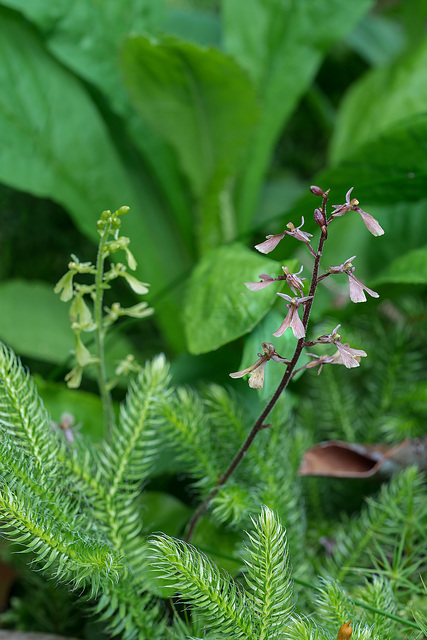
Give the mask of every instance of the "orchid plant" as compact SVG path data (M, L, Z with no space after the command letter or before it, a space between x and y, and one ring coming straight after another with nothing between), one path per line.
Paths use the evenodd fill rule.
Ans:
M278 354L274 345L269 342L262 342L262 352L258 353L258 358L251 366L229 374L232 379L241 378L249 374L249 387L257 389L263 388L265 369L270 360L286 365L284 375L273 395L255 422L249 434L227 469L219 479L217 484L196 511L190 521L187 532L187 541L192 537L196 524L210 503L237 468L259 431L270 426L264 422L293 377L298 371L318 367L318 375L322 370L323 366L329 364L343 365L347 368L359 367L361 358L368 355L363 349L355 348L342 341L339 324L328 334L322 335L313 340L307 340L306 336L313 302L320 282L328 277L346 273L349 280L349 292L351 301L356 303L367 301L365 293L377 299L379 294L370 289L354 275L355 268L352 262L356 256L351 257L339 265L329 267L322 275L320 271L325 243L328 237L329 227L336 219L354 211L359 213L367 229L375 236L380 236L385 232L376 219L360 207L357 199L352 197L353 187L347 191L345 204L332 205L332 210L328 216L327 209L329 190L323 191L319 186L310 186L310 192L322 200L321 206L314 209L314 220L321 229L317 249L312 246L313 235L303 230L304 216L298 228L290 221L282 233L267 236L265 241L255 245L255 249L264 254L270 253L288 236L305 244L314 261L308 292L304 290L304 279L301 275L303 268L292 274L287 266L282 266L283 274L274 277L264 273L259 276L260 280L256 282L246 282L245 286L252 292L256 292L278 282L285 281L293 295L277 292L278 296L285 300L288 310L279 328L272 335L280 338L289 328L297 340L294 352L289 359ZM305 365L296 368L304 349L317 345L334 345L336 352L320 355L308 353L311 358Z

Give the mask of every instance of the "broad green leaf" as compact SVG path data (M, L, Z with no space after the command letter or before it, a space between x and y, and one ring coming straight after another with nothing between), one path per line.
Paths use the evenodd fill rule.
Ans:
M406 39L402 24L397 21L380 14L370 14L364 16L349 35L347 39L347 44L363 59L371 66L377 66L388 63L396 57L404 48L406 44Z
M0 284L0 337L1 341L13 348L17 354L59 364L64 362L74 347L74 340L70 325L67 307L53 291L53 287L42 282L11 280Z
M47 49L62 63L101 91L109 107L121 116L121 131L115 138L116 144L122 147L123 157L128 158L130 139L144 156L144 162L134 155L131 159L132 169L140 175L139 180L149 183L150 190L154 175L168 203L174 211L181 237L185 238L187 249L191 251L191 239L188 232L192 228L189 216L189 201L173 154L156 134L145 125L130 103L123 83L119 63L119 56L124 40L130 32L135 33L155 32L162 26L165 15L162 0L124 0L119 3L115 0L105 0L101 3L84 0L73 0L71 6L68 0L59 0L53 3L48 0L35 0L29 3L25 0L7 0L4 4L19 10L35 24L43 35Z
M233 60L216 50L203 48L168 37L156 43L147 38L136 37L128 39L123 52L123 67L126 81L136 106L146 122L172 146L180 160L182 169L190 182L196 202L196 228L197 238L202 251L234 237L234 213L231 207L221 201L221 197L225 190L227 180L232 177L243 160L243 153L253 129L257 115L257 110L254 90L247 76Z
M413 250L403 254L395 260L382 272L378 276L374 281L374 285L389 284L427 284L427 246L422 248Z
M186 303L184 309L184 317L188 347L191 353L195 354L208 352L236 339L253 329L268 311L276 299L275 288L279 285L272 285L258 292L251 292L244 286L244 282L257 281L260 273L267 273L274 276L283 275L281 264L250 250L238 243L220 247L209 252L195 268L190 279Z
M181 348L180 329L169 319L177 315L179 307L179 295L176 289L167 286L175 275L190 267L190 260L176 233L176 228L169 218L169 211L147 176L141 176L138 186L126 169L106 127L86 90L78 80L46 52L40 40L27 23L11 12L2 8L0 12L0 129L2 133L2 151L0 155L0 180L14 187L42 197L49 197L63 205L70 213L79 227L90 237L97 238L96 221L103 209L114 209L124 204L130 205L132 212L125 221L127 234L139 241L132 246L139 265L138 276L152 284L151 295L162 290L166 292L156 305L157 319L175 345Z
M325 54L335 42L345 37L372 5L372 0L302 0L286 2L279 0L223 0L224 25L225 29L224 39L226 51L232 54L250 74L256 85L261 103L261 118L253 139L249 156L251 161L247 165L240 184L238 207L240 230L250 226L262 182L270 161L272 150L284 125L314 77Z
M348 155L386 135L394 127L410 122L412 118L425 114L427 101L427 84L425 80L425 71L427 64L427 43L425 39L422 44L416 51L397 60L394 64L373 70L368 73L349 90L341 108L331 145L330 155L332 163L336 164L344 160Z
M184 528L192 514L192 509L174 496L164 492L158 491L145 491L141 496L139 503L142 509L142 517L145 532L161 531L166 534L172 536L180 536L183 532Z
M219 18L213 11L209 11L197 8L188 9L184 8L179 8L175 9L171 8L165 16L164 31L188 41L194 42L203 46L214 46L219 48L221 37L221 26Z
M404 120L391 127L374 140L354 150L349 150L344 160L338 165L324 170L313 179L313 183L325 189L331 188L331 204L342 204L345 200L345 195L350 187L354 187L353 196L359 200L361 207L377 218L386 231L393 226L393 220L376 215L375 204L382 205L382 211L388 202L392 206L400 202L414 202L425 199L425 188L427 172L427 156L424 143L427 138L427 113ZM306 215L319 203L310 194L301 199L291 212L293 216ZM359 217L359 213L351 212L347 216Z
M68 314L69 304L64 304L53 291L53 286L42 282L15 280L10 280L0 284L0 340L14 349L18 355L70 367L70 355L75 346L75 342ZM116 333L111 340L108 334L105 345L108 375L112 378L118 362L132 352L132 346L124 336ZM85 342L93 353L93 334L86 334ZM93 368L86 371L89 376L94 375Z
M60 422L62 413L70 413L75 419L74 426L78 427L77 432L96 441L102 439L103 435L102 405L100 397L92 393L76 389L70 389L63 383L56 383L47 381L36 374L34 377L40 394L52 420L56 422Z

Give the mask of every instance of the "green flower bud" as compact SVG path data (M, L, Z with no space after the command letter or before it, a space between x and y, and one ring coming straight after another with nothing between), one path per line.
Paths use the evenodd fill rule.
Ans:
M80 335L80 333L76 333L76 340L75 353L77 362L80 367L84 367L92 364L96 364L98 362L98 358L92 355L82 342Z
M148 283L144 283L140 281L136 278L126 272L123 272L118 274L125 278L129 285L136 294L143 295L148 293Z
M65 302L69 300L73 297L73 277L78 272L74 269L70 269L58 282L55 287L54 290L55 293L60 293L61 291L60 299Z

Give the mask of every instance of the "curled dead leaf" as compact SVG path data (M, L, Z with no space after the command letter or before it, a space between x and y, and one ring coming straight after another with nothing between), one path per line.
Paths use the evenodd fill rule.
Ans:
M422 471L427 471L427 437L412 439L406 439L394 447L384 444L363 444L351 443L335 440L325 441L307 450L304 454L299 470L299 475L321 476L343 478L365 478L382 477L387 478L397 471L412 465L418 466Z

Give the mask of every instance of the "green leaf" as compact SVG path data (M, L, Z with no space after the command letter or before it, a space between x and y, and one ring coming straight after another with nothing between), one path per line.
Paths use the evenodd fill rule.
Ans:
M262 181L270 161L272 150L287 120L312 81L325 54L334 43L343 38L372 5L371 0L349 0L344 3L340 0L302 0L284 3L280 0L247 0L243 3L235 0L224 0L222 4L225 29L225 47L250 74L257 87L261 103L261 116L249 155L251 162L247 164L239 188L238 214L241 229L249 228Z
M2 310L0 317L0 339L14 349L18 354L50 362L62 363L74 346L74 336L70 328L67 307L53 291L53 286L40 282L27 282L20 280L11 280L0 284L0 306Z
M425 184L427 173L427 156L424 143L427 138L427 113L400 122L398 125L394 125L375 139L353 151L349 149L345 159L338 165L329 168L321 172L313 179L313 183L325 189L331 188L331 203L337 204L345 201L345 194L350 187L354 186L353 196L359 200L362 208L377 217L373 204L385 205L389 203L418 201L425 198ZM301 199L292 211L295 216L306 215L313 207L313 197L308 195ZM387 227L391 228L392 224L378 216L379 221L387 233ZM351 216L358 216L358 213L350 213Z
M374 286L384 284L427 284L427 246L422 248L412 250L400 256L389 265L374 281Z
M231 59L213 49L205 49L192 44L169 38L157 43L142 37L128 39L123 52L123 65L125 80L135 104L145 121L169 143L179 158L182 169L189 180L197 203L196 233L202 251L234 237L234 215L232 209L221 202L220 197L226 186L226 182L236 171L243 159L243 153L257 118L257 107L253 86L241 68Z
M184 317L189 351L195 354L208 352L236 339L254 328L267 312L275 301L275 292L271 286L257 292L251 292L244 286L244 282L257 281L259 273L268 273L272 275L282 275L281 264L262 256L238 243L235 243L212 250L204 257L194 270L190 279L187 298L184 309Z
M141 497L139 503L143 510L143 515L144 529L149 532L156 531L161 531L172 536L179 536L183 531L185 525L192 514L192 509L177 498L167 493L156 491L145 491Z
M35 24L44 37L47 49L62 63L101 91L108 105L123 118L120 125L114 117L114 128L121 127L120 132L116 132L115 143L122 147L123 157L128 159L130 141L137 146L144 157L144 164L133 155L130 160L132 170L138 173L140 182L147 182L145 190L152 190L153 173L157 180L180 225L180 234L185 235L185 223L188 219L189 202L178 171L176 160L161 139L143 123L132 107L123 84L119 63L119 56L124 40L129 33L151 33L161 28L165 14L162 0L124 0L119 3L115 0L105 0L101 3L84 0L74 0L71 6L68 0L60 0L54 3L44 0L35 0L29 3L24 0L7 0L8 6L18 9ZM188 249L191 250L191 240L186 238ZM109 116L104 108L104 118ZM126 132L130 139L126 140Z
M177 347L181 345L179 328L169 319L178 315L180 297L176 289L167 286L171 280L170 263L174 264L175 271L181 273L190 266L189 256L179 240L167 207L147 174L139 176L139 183L134 182L112 141L110 133L84 87L73 75L47 53L40 39L23 19L10 11L0 7L0 27L2 64L0 68L0 128L3 133L0 163L0 180L9 185L41 197L48 197L62 204L71 214L79 228L91 238L97 238L96 221L102 211L108 208L113 210L124 204L128 205L134 210L126 222L126 233L138 239L134 252L139 265L136 275L151 283L150 296L154 295L163 289L167 291L156 306L157 318Z
M38 376L34 376L37 387L50 416L55 422L59 422L63 413L68 413L74 416L75 420L75 426L80 425L78 432L83 435L88 436L95 441L101 440L103 436L102 409L102 404L100 398L95 394L75 389L71 390L64 384L49 382Z
M427 98L427 84L425 80L425 71L427 63L427 42L424 40L421 46L414 52L397 60L394 64L374 70L368 73L357 83L351 87L342 105L331 145L330 156L333 164L339 163L358 150L388 134L390 130L399 126L403 123L409 123L418 116L424 115ZM388 154L392 147L386 150ZM363 112L363 119L359 116Z

